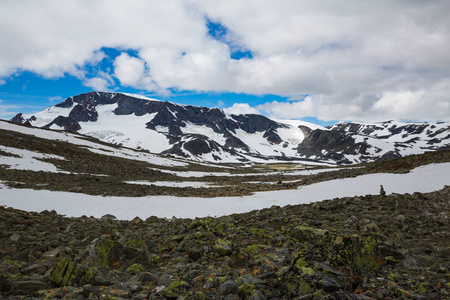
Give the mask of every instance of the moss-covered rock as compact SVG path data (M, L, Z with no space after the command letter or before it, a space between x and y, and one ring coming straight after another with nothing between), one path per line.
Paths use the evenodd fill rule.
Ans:
M148 251L143 250L126 246L107 237L104 237L93 240L91 244L89 252L89 256L92 266L97 267L107 267L124 270L130 266L136 263L146 266L149 264ZM146 248L145 243L135 240L130 240L129 243L135 246Z
M220 239L220 237L216 242L213 248L216 253L221 256L227 256L231 254L232 252L232 243L229 241L224 239Z
M170 299L175 299L181 296L189 294L189 289L190 285L187 282L183 281L174 281L162 292L163 296Z
M136 263L132 265L126 269L126 272L133 273L135 274L140 272L144 270L145 269L141 264L137 263Z
M80 265L77 261L70 260L66 258L64 258L54 267L49 277L50 281L58 286L74 285L79 283L83 277L86 277L86 271L84 267Z
M295 264L304 265L308 260L321 262L328 261L331 266L350 266L355 272L364 272L379 268L383 261L378 250L378 245L375 239L369 236L364 236L337 231L333 231L314 228L306 225L301 225L293 229L289 234L300 242L301 248L297 250L299 253L296 258Z

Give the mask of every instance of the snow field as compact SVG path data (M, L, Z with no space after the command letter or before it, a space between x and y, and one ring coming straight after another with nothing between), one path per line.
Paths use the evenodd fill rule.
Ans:
M304 186L296 190L261 192L256 193L250 196L235 197L210 198L159 196L152 196L135 198L129 197L104 197L65 192L55 192L42 190L12 189L0 185L0 204L28 211L56 210L60 214L76 217L84 215L98 217L108 214L113 214L119 219L130 220L137 216L143 219L153 215L170 218L174 216L180 218L190 218L210 216L220 216L246 212L256 209L268 208L274 205L282 206L316 202L339 197L350 197L371 194L379 194L381 184L387 193L397 193L430 192L441 189L446 185L450 185L450 162L419 167L406 174L387 174L383 173L364 175L353 178L334 180Z

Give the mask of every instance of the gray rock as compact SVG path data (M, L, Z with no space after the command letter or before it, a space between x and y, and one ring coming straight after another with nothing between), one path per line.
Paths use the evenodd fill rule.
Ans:
M13 242L17 242L21 239L21 235L14 233L15 234L11 235L9 239Z
M103 220L115 220L117 219L116 216L109 214L107 214L103 216L100 218Z
M61 249L60 248L56 248L56 249L51 250L44 253L43 256L45 258L49 258L49 259L53 258L57 258L60 254L61 253Z
M225 281L219 288L219 291L221 295L226 296L230 294L237 294L239 286L238 283L232 280L227 280L229 281Z
M266 300L267 298L261 291L257 290L255 290L250 296L248 299L251 300Z

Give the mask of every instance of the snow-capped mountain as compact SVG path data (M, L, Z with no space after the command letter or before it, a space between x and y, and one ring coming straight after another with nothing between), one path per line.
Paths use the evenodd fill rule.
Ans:
M53 129L74 131L97 138L103 141L158 153L203 161L224 162L255 161L255 162L309 160L331 163L352 163L421 153L450 146L450 123L424 123L418 124L387 122L376 124L340 123L328 128L300 121L272 120L266 117L254 114L240 115L230 115L219 109L187 105L181 105L170 102L165 102L141 96L121 93L92 92L71 97L34 115L16 115L11 121L17 123Z
M415 154L419 154L429 151L450 148L450 122L432 123L403 123L390 121L373 124L353 123L338 123L324 130L313 130L308 133L303 141L298 148L298 152L309 158L313 156L323 160L329 159L341 163L354 163L394 158Z

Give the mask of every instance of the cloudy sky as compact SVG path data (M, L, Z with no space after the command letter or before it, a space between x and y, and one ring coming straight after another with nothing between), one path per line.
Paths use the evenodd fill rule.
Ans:
M20 1L0 0L0 118L8 118L18 112L34 112L74 95L95 90L137 93L172 102L222 108L231 113L259 113L275 118L309 120L328 125L337 121L355 121L374 122L394 119L402 121L433 121L450 120L450 1L444 0L345 0L295 0L291 1L239 0L215 1L59 0Z

